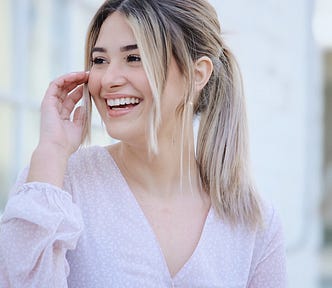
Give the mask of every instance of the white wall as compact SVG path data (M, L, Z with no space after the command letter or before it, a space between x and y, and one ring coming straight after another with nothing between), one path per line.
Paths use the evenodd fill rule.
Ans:
M311 35L313 3L309 0L272 0L268 1L254 0L210 0L218 11L226 41L236 55L242 70L247 98L251 142L252 162L258 188L265 198L273 201L281 216L284 226L288 260L289 287L313 288L318 286L318 271L317 256L320 233L318 210L321 193L320 181L321 173L321 118L322 94L320 90L319 55Z
M279 211L284 225L288 259L289 287L313 288L317 286L318 269L317 257L320 229L317 209L320 198L321 132L321 116L322 97L319 84L319 56L311 36L311 22L312 0L210 0L218 10L226 40L237 57L242 69L248 106L253 168L259 190L267 199L271 199ZM76 34L75 42L71 42L61 50L67 66L52 67L54 75L66 70L81 70L82 62L75 59L82 59L82 43L87 26L88 10L101 0L85 0L84 11L71 16L63 15L72 25L67 35ZM77 12L82 5L82 0L72 0L69 5ZM1 0L1 5L10 2ZM40 85L43 76L37 80ZM54 5L61 2L53 0ZM326 3L331 0L319 0ZM46 71L45 65L40 71ZM32 2L45 3L41 0ZM50 78L48 73L44 77Z

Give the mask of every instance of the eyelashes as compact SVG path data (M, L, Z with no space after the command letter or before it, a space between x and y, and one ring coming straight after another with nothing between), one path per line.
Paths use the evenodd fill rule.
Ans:
M111 61L103 57L98 56L91 58L91 62L92 66L97 65L110 64L111 62ZM131 63L136 64L134 63L139 63L141 62L141 58L140 55L135 54L131 54L124 57L124 59L126 63Z
M128 63L131 62L141 62L141 57L138 55L129 55L126 57L125 58Z
M101 57L95 57L91 59L91 64L94 65L109 64L110 62L105 59Z

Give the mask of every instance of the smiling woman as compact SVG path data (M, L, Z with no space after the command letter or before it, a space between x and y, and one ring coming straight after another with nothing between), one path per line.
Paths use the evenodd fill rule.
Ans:
M216 12L206 0L164 0L160 1L108 0L102 5L93 18L87 35L86 56L86 71L66 74L51 82L42 102L40 140L31 158L30 165L15 185L2 220L0 235L0 281L1 286L30 287L207 287L285 287L285 258L280 222L276 212L256 194L248 169L248 152L246 132L246 116L240 76L235 60L223 41ZM110 136L119 140L117 144L104 147L96 146L78 149L90 132L92 98ZM196 152L193 129L193 119L199 115L200 122ZM83 97L83 106L76 106Z

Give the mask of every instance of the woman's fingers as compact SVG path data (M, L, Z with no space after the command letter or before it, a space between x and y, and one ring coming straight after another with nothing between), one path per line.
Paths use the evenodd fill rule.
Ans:
M83 126L85 120L85 116L86 116L85 112L82 106L80 106L76 108L74 112L73 121L76 124L80 126Z
M47 91L46 95L56 97L60 102L64 101L70 91L71 91L79 85L80 85L87 82L88 80L88 72L76 72L68 74L62 76L51 82Z
M67 74L60 77L51 82L47 90L44 98L42 104L42 110L50 112L51 110L55 108L59 114L62 119L70 119L70 114L73 110L76 104L82 97L83 92L80 87L78 90L75 89L88 81L89 73L87 72L76 72Z
M60 114L62 119L69 119L71 114L74 109L75 106L83 96L83 86L81 85L77 87L64 99L60 108Z

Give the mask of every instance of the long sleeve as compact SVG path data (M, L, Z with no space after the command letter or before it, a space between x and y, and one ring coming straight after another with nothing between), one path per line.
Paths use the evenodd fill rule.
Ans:
M272 211L272 215L266 229L265 233L264 242L261 246L257 247L259 251L257 259L257 262L248 286L250 288L258 288L262 287L269 288L285 288L287 285L286 276L286 262L285 249L283 241L282 225L278 216L273 209Z
M67 277L69 273L69 266L65 256L68 249L73 249L75 248L83 228L83 223L81 214L79 208L73 203L71 194L49 184L34 182L35 183L17 184L14 191L9 198L0 225L0 287L67 287Z

